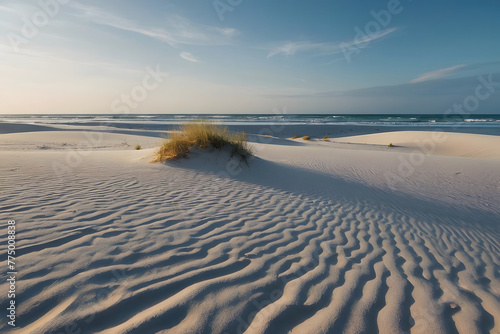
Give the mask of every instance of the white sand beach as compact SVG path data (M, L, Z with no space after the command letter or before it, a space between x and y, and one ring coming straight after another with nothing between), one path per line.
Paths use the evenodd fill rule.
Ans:
M155 150L162 141L163 129L120 129L110 127L0 123L0 160L2 239L6 240L6 221L16 220L17 273L16 282L16 328L8 328L11 333L410 333L500 333L500 135L497 130L436 132L429 128L415 129L336 126L285 126L262 132L262 126L233 126L233 130L246 130L256 156L247 164L234 164L225 152L193 152L189 159L165 163L149 163ZM0 305L5 313L7 295L1 294ZM291 139L292 135L311 136L311 140ZM8 291L8 282L1 282L0 291ZM2 257L1 268L7 268L6 258ZM321 140L328 133L329 141Z

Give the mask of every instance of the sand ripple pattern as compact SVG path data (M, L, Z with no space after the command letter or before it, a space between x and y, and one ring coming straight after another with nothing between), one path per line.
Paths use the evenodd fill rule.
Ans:
M278 187L228 179L218 179L212 174L159 165L135 166L129 169L89 162L85 167L59 180L46 165L40 164L40 178L26 179L7 166L2 173L2 219L16 219L19 228L18 327L16 333L158 333L500 333L500 233L491 216L480 217L473 213L451 213L444 210L408 210L370 196L346 197L330 181L318 183L304 194ZM1 298L1 308L5 310L6 300Z

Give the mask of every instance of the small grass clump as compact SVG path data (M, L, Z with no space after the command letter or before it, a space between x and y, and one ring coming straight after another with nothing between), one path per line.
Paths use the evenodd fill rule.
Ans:
M395 146L391 143L389 143L388 147L393 147Z
M329 139L328 135L325 135L322 140L325 141L329 141Z
M135 147L135 150L141 150L142 148L143 147L139 144L138 143Z
M302 139L307 141L311 139L310 136L306 136L302 137Z
M294 135L291 139L296 139L300 137L298 135Z
M238 133L232 133L225 127L206 122L194 123L182 125L178 132L173 133L169 136L169 140L165 142L156 153L152 162L164 162L168 160L173 160L187 157L190 151L195 148L206 149L221 149L227 146L231 151L231 157L238 156L245 162L252 154L246 140L246 135L244 132Z

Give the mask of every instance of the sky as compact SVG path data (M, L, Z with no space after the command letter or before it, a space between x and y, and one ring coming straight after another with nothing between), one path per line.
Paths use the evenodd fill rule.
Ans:
M277 108L291 113L364 114L412 114L427 113L500 114L500 2L496 0L449 0L435 1L413 0L317 0L313 1L283 0L92 0L84 1L60 0L20 1L0 0L0 114L63 113L216 113L271 113Z

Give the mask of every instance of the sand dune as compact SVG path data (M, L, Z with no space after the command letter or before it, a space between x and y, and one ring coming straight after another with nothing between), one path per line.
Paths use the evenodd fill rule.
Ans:
M494 135L490 135L459 133L416 131L394 131L396 132L379 133L366 135L336 138L335 140L339 142L344 142L373 145L381 145L386 146L390 143L396 146L420 150L428 154L446 155L463 157L484 158L500 158L500 136Z
M163 164L148 164L152 150L110 149L120 138L110 138L108 149L95 149L69 170L56 174L53 168L55 161L64 164L70 152L61 149L28 151L12 148L0 152L2 220L15 219L19 227L18 327L12 333L113 333L480 333L500 333L500 210L498 203L499 188L483 189L489 177L499 177L500 160L432 156L396 191L390 190L383 180L384 162L364 168L358 164L381 153L388 165L397 163L399 154L411 155L411 151L367 152L357 146L352 149L339 148L333 143L309 143L299 146L255 144L257 158L233 175L226 173L224 153L209 154L197 153L189 160ZM454 187L433 186L441 176L429 170L447 173L448 164L465 169L467 181ZM414 178L423 174L424 188L415 187ZM425 189L431 196L417 196L419 189ZM0 295L0 306L5 306L5 295ZM475 169L483 169L485 173L469 174Z

